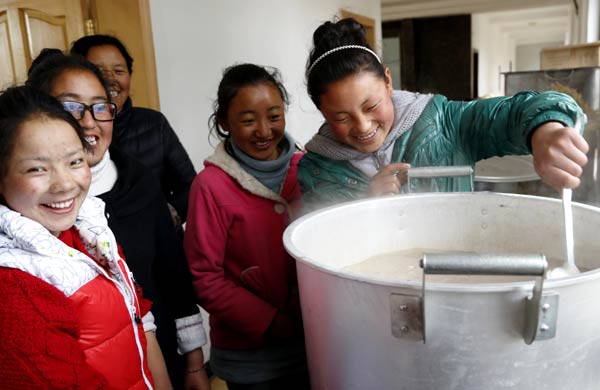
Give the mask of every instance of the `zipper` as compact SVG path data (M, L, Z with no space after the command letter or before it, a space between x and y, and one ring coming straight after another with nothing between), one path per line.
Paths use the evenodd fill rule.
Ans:
M140 310L136 294L133 286L133 282L131 278L127 280L124 275L131 272L130 271L127 265L118 254L117 253L116 259L120 259L122 260L114 260L114 266L118 269L118 273L113 277L109 275L107 271L93 260L89 261L109 280L117 287L130 314L130 319L134 333L136 345L140 359L140 368L144 382L149 390L153 389L152 383L144 371L144 362L145 362L143 350L140 339L138 325L142 320L137 314ZM124 270L120 267L119 262L123 265ZM118 283L120 279L123 283Z
M373 153L373 157L375 165L376 170L379 171L385 166L385 153L378 151L377 151Z

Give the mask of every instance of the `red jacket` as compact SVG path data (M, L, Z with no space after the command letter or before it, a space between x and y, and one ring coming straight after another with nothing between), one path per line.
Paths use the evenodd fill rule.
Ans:
M88 223L103 215L103 203L96 199L86 199L82 207L93 216L89 219L80 212L75 228L62 233L60 242L40 225L0 205L0 293L3 299L0 309L0 389L48 388L85 389L109 388L114 389L147 389L153 386L146 359L146 340L140 318L149 311L149 301L138 299L138 294L112 235L102 219L100 224ZM80 234L86 238L82 242Z
M86 362L86 357L78 341L80 332L77 313L73 304L66 298L62 292L42 280L23 271L10 268L0 267L0 292L3 302L0 306L0 388L5 389L108 389L107 379Z
M78 341L88 364L106 377L111 388L128 389L148 389L148 384L144 379L144 375L150 378L146 357L146 340L141 319L149 310L150 306L149 301L142 299L139 304L136 296L136 313L134 317L136 324L132 323L130 310L124 305L122 292L117 289L112 281L101 275L84 285L69 298L74 305L80 330ZM71 230L63 233L60 238L65 243L87 254L78 235ZM140 293L130 278L123 278L121 282L126 283L131 292ZM118 263L123 275L129 275L129 271L121 259Z
M241 168L237 162L227 154L221 144L210 158L205 163L205 169L198 174L191 187L189 205L184 244L193 279L193 284L201 305L210 315L210 330L211 342L216 347L230 349L245 349L258 347L265 343L265 334L278 309L292 316L300 325L301 321L294 259L284 250L282 236L293 215L299 211L301 194L296 180L297 164L302 154L294 154L280 194L274 193Z

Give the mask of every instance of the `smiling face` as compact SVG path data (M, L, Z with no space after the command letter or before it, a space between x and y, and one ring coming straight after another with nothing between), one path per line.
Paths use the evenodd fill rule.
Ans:
M8 207L39 223L56 236L73 226L79 209L85 198L90 184L91 176L82 144L75 131L66 121L38 117L23 123L15 140L15 145L7 162L7 173L0 181L0 193Z
M109 91L111 95L111 101L117 105L117 112L120 112L130 93L131 75L128 70L126 61L122 54L115 46L109 45L101 45L90 48L86 55L86 59L97 66L102 72L109 86Z
M263 83L255 85L251 85L240 88L230 103L226 120L220 124L223 129L230 133L231 139L235 146L249 156L257 160L276 160L279 154L278 145L284 135L285 123L284 103L277 87L271 83Z
M109 101L106 92L98 78L91 72L78 69L67 69L60 74L54 81L49 94L61 101L72 101L79 102L89 105L96 103ZM88 155L88 162L90 166L94 166L99 163L110 145L112 140L113 122L100 122L95 120L89 110L86 110L83 117L79 122L84 131L85 139L92 147L92 153Z
M352 75L328 85L325 93L320 96L320 110L328 123L333 134L339 141L364 153L372 153L379 149L387 136L394 121L394 110L391 98L393 91L389 69L386 69L386 81L369 72L361 72Z

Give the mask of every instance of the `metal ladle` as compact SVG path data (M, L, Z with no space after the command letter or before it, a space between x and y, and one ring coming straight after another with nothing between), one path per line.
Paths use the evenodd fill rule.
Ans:
M565 260L562 266L552 269L548 274L548 278L552 279L565 277L581 273L575 263L574 252L574 246L573 223L571 199L572 199L572 189L568 188L562 188L562 201L564 222L565 238ZM579 132L581 124L579 118L577 118L574 128Z

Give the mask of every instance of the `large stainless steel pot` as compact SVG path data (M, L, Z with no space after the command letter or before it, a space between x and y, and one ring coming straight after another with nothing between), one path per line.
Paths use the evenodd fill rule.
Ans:
M600 385L600 270L595 269L600 265L600 209L580 204L574 204L576 259L579 267L591 271L563 279L545 281L542 294L557 297L558 309L554 314L553 335L526 343L523 332L527 319L528 303L536 280L494 284L443 284L426 282L423 313L418 314L423 291L421 281L400 280L393 275L370 277L346 273L342 268L379 254L414 248L453 252L504 253L509 257L521 253L542 253L551 258L562 259L564 248L560 201L551 198L491 193L405 195L348 203L306 215L289 226L284 235L285 247L296 259L311 380L314 389L350 390L355 389L463 390L504 389L544 390L598 390ZM413 330L420 325L423 319L422 338L414 337ZM403 336L406 326L396 321L404 319L411 329Z

